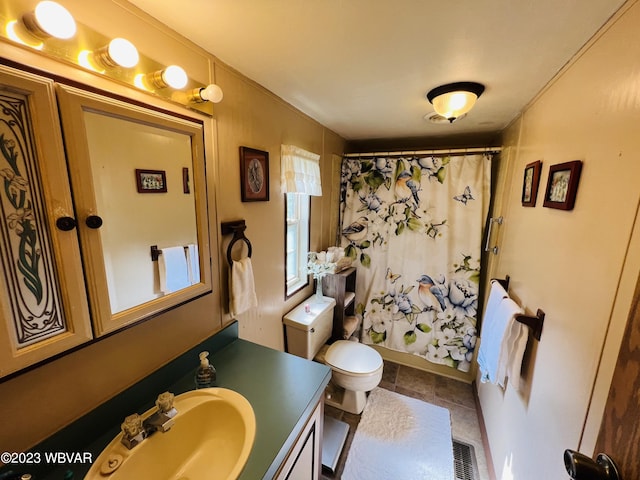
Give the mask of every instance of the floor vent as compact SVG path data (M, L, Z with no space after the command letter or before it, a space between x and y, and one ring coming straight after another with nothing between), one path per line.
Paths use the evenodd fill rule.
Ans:
M479 480L474 448L473 446L453 439L454 468L456 480Z

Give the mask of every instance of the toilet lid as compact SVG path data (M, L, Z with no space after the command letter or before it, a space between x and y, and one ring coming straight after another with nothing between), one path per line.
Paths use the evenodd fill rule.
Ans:
M328 349L325 356L325 363L330 366L334 367L346 372L350 372L356 374L365 374L374 372L383 366L383 360L379 353L371 347L360 343L346 340L339 340L332 344Z

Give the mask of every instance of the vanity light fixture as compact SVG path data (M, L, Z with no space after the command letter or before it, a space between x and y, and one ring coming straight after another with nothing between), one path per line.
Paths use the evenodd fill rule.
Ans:
M62 39L71 39L75 34L77 29L75 21L70 12L64 7L56 2L48 0L45 0L38 3L33 11L27 13L22 16L22 22L30 34L41 40L45 40L51 37Z
M433 106L436 113L444 117L451 123L471 110L477 100L486 88L481 84L473 82L456 82L437 87L428 92L426 96L429 101Z
M184 88L188 82L188 77L184 69L176 65L171 65L163 69L146 75L146 79L156 88L165 88L170 87L177 90Z
M196 88L191 91L189 96L189 100L197 103L210 102L215 103L219 103L223 98L223 91L218 85L214 84L210 84L205 87Z

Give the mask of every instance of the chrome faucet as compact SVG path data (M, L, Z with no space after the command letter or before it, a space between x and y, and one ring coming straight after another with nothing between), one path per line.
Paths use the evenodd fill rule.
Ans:
M178 413L175 407L173 407L174 395L169 392L164 392L157 397L156 402L157 411L144 420L139 414L134 414L127 416L121 426L123 434L121 442L130 450L157 431L166 432L175 424L173 419Z

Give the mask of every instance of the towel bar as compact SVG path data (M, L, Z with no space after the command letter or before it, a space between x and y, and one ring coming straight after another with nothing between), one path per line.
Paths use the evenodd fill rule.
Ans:
M234 234L227 248L227 259L230 266L233 264L232 254L232 249L235 243L242 240L247 246L249 259L252 255L252 246L248 238L243 234L246 229L246 225L245 220L238 220L236 221L225 222L221 223L221 231L222 235Z
M516 315L515 320L528 326L531 330L533 336L536 340L540 341L543 326L545 317L545 313L542 309L537 309L536 316L524 315ZM509 287L510 279L509 275L505 275L505 279L495 279L507 292Z
M516 316L515 320L526 325L531 328L532 334L536 340L540 341L545 316L545 312L540 309L537 309L536 316L520 315Z
M159 256L162 254L162 249L159 249L157 245L152 245L150 248L150 252L152 261L158 261ZM189 248L185 246L184 246L183 248Z

